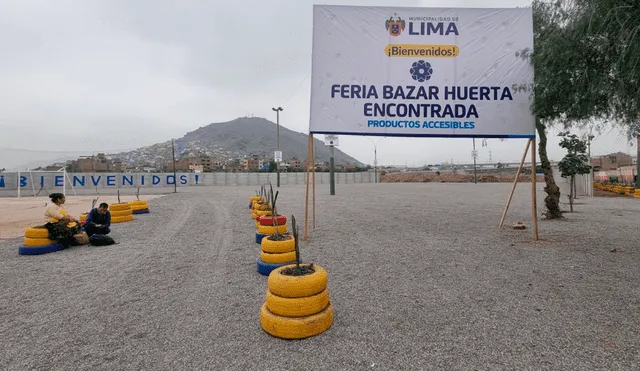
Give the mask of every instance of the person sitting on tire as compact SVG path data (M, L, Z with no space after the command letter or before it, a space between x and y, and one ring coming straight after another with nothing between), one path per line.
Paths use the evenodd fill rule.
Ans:
M50 239L57 241L65 247L65 248L75 244L75 240L74 235L80 232L80 227L75 219L69 215L67 213L62 207L66 200L65 196L60 193L53 193L49 195L52 202L50 204L46 205L44 214L46 222L44 226L48 230Z
M105 235L110 233L111 215L108 209L108 204L103 202L98 207L91 210L87 216L83 229L87 234L90 237L95 234L100 234Z

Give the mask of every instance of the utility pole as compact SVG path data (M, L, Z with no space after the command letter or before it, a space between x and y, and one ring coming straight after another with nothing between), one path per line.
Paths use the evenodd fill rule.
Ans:
M640 132L639 132L636 137L637 141L636 145L637 149L637 155L636 159L637 165L636 172L635 187L636 189L640 189Z
M176 169L175 150L174 141L173 139L171 140L172 144L172 151L173 165L174 183L174 193L177 193L177 184Z
M330 145L330 195L335 195L335 176L334 149L334 145Z
M476 167L477 159L477 154L476 147L475 138L473 138L473 150L472 154L474 163L474 183L477 184L477 165Z
M591 164L591 142L594 138L594 135L589 134L587 138L588 152L589 163L590 169L589 175L590 175L589 181L590 183L589 188L590 186L590 196L594 196L593 184L594 176L593 168Z
M377 140L378 141L373 141L373 139L369 138L368 138L372 143L374 146L374 181L375 183L379 183L378 177L378 173L377 169L378 169L377 163L378 165L377 158L377 145L379 141L384 139L387 137L384 137Z
M277 147L276 152L280 152L279 130L279 113L284 110L283 109L282 107L276 107L278 108L273 107L272 110L276 112L277 118L276 122L277 126ZM279 170L281 159L279 160L275 158L277 156L274 156L274 160L276 161L277 177L277 187L280 187L280 170Z

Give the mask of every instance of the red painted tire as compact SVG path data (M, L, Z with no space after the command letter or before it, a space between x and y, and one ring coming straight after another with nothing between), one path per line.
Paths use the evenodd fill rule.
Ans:
M278 225L286 225L287 221L287 220L286 216L282 215L278 215L276 219L272 216L264 216L260 217L259 222L260 220L260 225L265 226L274 226L276 220Z

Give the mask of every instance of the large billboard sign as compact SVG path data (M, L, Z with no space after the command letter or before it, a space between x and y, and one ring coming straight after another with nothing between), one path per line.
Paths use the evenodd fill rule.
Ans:
M535 137L535 121L530 109L534 75L532 66L527 57L533 50L532 8L421 8L315 5L313 15L313 37L310 132L317 134L458 137Z

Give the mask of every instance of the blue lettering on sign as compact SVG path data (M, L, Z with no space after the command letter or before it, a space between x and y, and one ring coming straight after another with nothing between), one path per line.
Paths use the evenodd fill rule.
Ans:
M73 185L75 186L82 185L80 186L85 186L86 181L86 177L84 176L79 177L74 175L73 178Z
M26 187L27 185L27 177L25 176L20 176L20 187Z
M40 179L40 186L43 187L44 187L44 176L41 176Z
M97 180L93 174L91 177L93 185L96 186L97 186L101 179L101 176L99 176L98 175Z
M57 176L59 175L55 176L55 187L62 187L64 184L64 180L63 176Z
M166 179L166 183L167 185L171 185L175 184L175 176L171 175L168 175Z
M182 185L186 185L188 181L187 176L185 175L181 175L180 178L180 184ZM197 178L197 175L196 176Z
M5 187L5 183L4 176L0 176L0 187L4 187L3 188Z
M153 177L152 175L152 183L153 185L157 185L160 184L161 178L158 176L154 175Z
M133 176L123 176L122 179L122 185L124 186L126 181L129 185L133 185Z
M144 185L145 183L145 177L143 174L141 177L141 185Z
M197 186L199 179L199 175L197 174L195 174L195 182Z
M115 186L115 176L107 176L106 185L109 186Z

